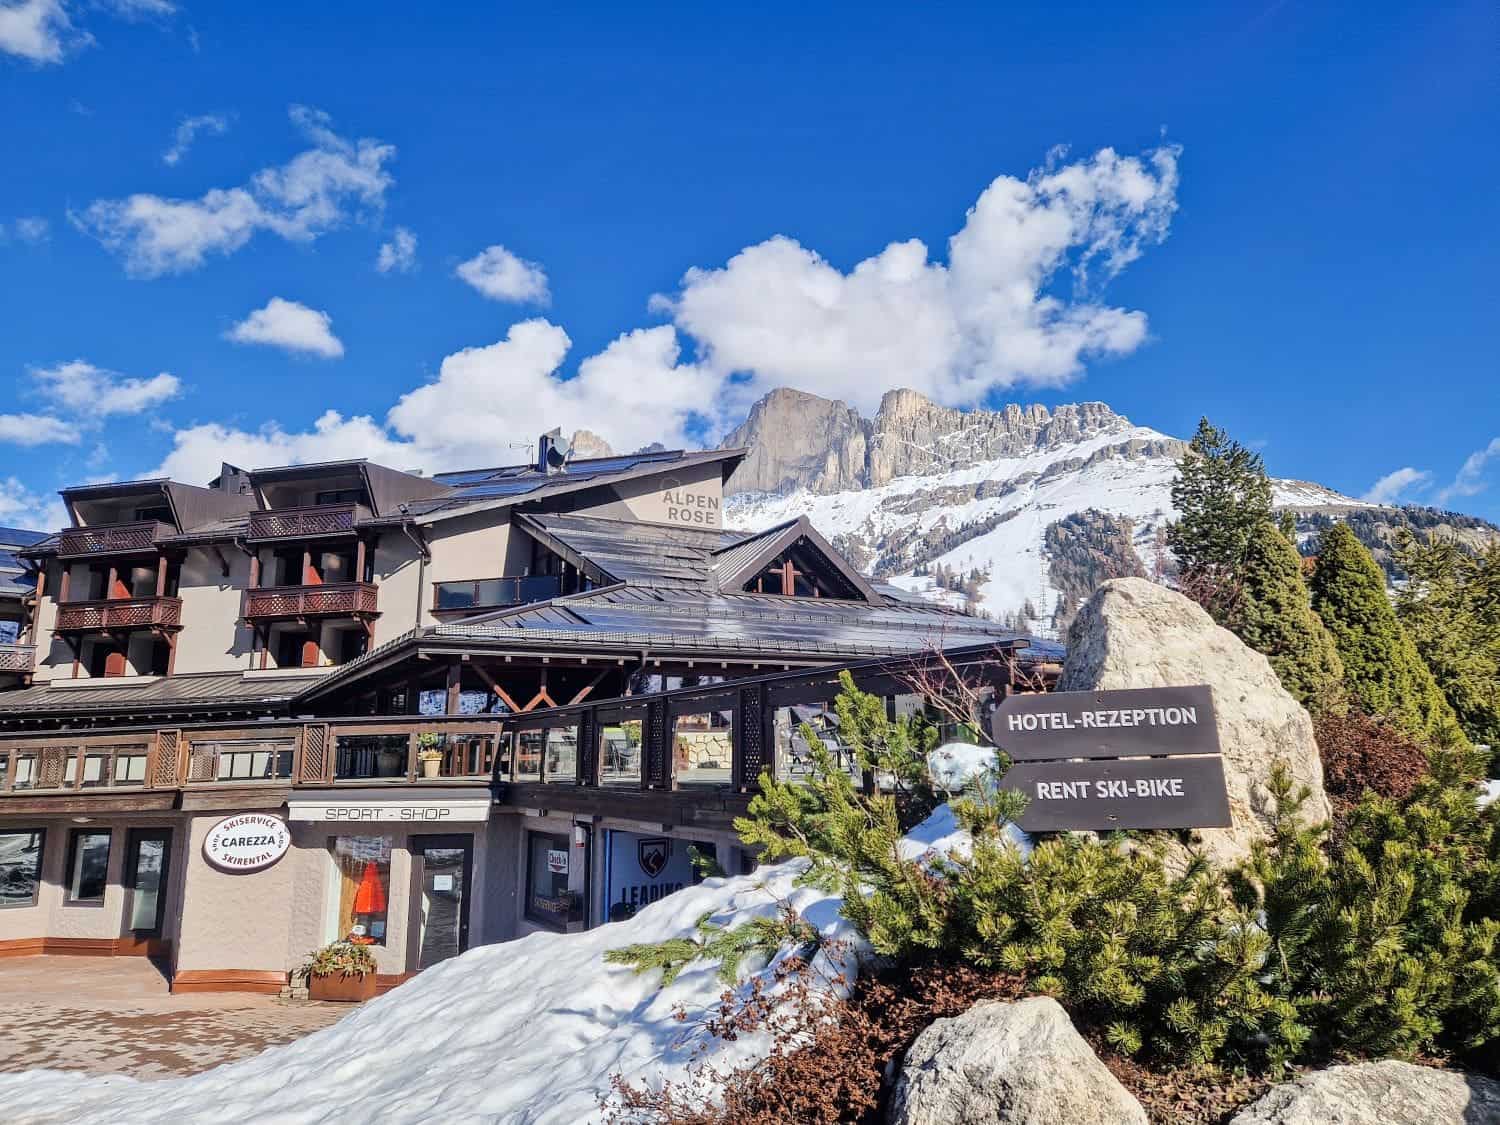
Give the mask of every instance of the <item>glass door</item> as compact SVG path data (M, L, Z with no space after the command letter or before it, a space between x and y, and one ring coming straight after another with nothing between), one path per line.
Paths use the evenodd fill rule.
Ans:
M468 945L469 899L471 886L473 838L468 835L420 836L411 838L415 880L418 888L417 903L419 911L417 969L423 969L465 951Z
M171 830L166 828L132 829L129 833L125 872L127 927L136 937L160 937L165 909L171 845Z

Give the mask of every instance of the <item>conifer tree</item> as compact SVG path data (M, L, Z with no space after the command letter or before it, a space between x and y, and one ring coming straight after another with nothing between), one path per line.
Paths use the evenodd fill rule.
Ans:
M1240 595L1229 627L1248 645L1267 656L1286 690L1313 713L1340 708L1344 669L1331 636L1311 606L1310 594L1302 575L1301 557L1289 541L1270 522L1263 522L1251 537L1242 569Z
M1236 590L1251 538L1260 526L1271 519L1272 490L1260 457L1202 418L1185 456L1178 463L1178 475L1171 488L1171 498L1181 517L1167 528L1167 544L1176 556L1184 588L1195 597L1222 623L1232 611Z
M1312 579L1313 607L1333 637L1344 666L1344 682L1351 701L1361 709L1438 746L1467 745L1452 710L1398 619L1386 591L1384 572L1345 524L1336 523L1321 535L1317 564Z
M1407 534L1400 543L1395 558L1409 579L1397 594L1397 614L1424 658L1467 735L1478 742L1500 746L1500 546L1492 546L1475 556L1463 550L1454 539L1439 538L1422 543Z

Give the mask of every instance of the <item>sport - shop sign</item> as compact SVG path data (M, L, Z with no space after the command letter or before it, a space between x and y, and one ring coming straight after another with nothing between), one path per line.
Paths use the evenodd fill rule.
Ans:
M1029 803L1018 824L1027 831L1202 828L1230 826L1231 821L1211 688L1194 686L1008 696L991 718L991 736L1015 762L1001 784L1026 794Z
M241 813L224 818L210 828L203 845L205 856L209 863L223 871L245 873L262 870L276 864L288 851L291 841L290 830L280 817L259 813Z

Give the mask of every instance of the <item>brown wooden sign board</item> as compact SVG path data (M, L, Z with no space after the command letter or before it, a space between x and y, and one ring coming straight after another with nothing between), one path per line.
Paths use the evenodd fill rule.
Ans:
M1016 762L1085 758L1112 758L1180 754L1217 755L1220 751L1212 689L1206 685L1156 688L1008 695L991 716L990 731L993 740Z
M1033 762L1014 764L1000 781L1002 787L1021 791L1030 800L1018 824L1024 831L1039 832L1076 830L1157 829L1228 827L1231 823L1223 764L1220 756L1141 758L1107 761Z

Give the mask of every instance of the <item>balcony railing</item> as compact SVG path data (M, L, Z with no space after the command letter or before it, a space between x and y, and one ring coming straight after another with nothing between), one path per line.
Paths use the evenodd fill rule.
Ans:
M176 628L181 626L182 601L179 597L150 597L126 598L64 602L58 607L57 632L101 632L147 628Z
M35 661L35 646L30 644L6 643L0 645L0 673L23 674L33 672Z
M555 598L561 594L561 578L553 575L492 578L434 583L434 613L462 612L527 604Z
M352 503L285 508L250 513L247 531L247 542L257 542L349 535L354 532L357 520L368 513L363 507Z
M171 526L161 521L148 520L128 523L70 528L60 533L59 558L89 557L112 554L149 552L154 550L157 539L175 532Z
M244 618L249 621L320 616L343 616L375 614L377 610L377 588L374 583L347 582L316 585L269 587L247 590L245 600Z

